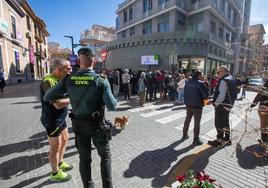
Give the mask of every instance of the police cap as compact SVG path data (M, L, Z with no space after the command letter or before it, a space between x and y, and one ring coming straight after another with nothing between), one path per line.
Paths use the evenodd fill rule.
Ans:
M90 48L82 47L84 48L80 48L78 51L78 55L84 55L88 57L89 58L95 57L95 56Z

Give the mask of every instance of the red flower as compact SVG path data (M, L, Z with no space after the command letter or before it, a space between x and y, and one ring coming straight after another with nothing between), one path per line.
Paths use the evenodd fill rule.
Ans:
M203 181L205 180L205 176L200 173L197 175L197 179L202 182Z
M177 180L180 182L183 182L184 181L186 177L184 176L177 176Z

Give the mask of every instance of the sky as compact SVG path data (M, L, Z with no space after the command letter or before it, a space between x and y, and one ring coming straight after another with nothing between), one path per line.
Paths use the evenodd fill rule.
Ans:
M69 38L65 38L64 35L69 35L74 37L74 43L79 43L80 33L86 29L90 28L94 24L98 24L108 26L115 26L116 13L115 12L117 9L119 4L125 0L28 0L30 5L36 14L38 16L43 19L47 26L47 29L50 34L48 41L51 42L57 42L64 48L66 47L71 48L71 42ZM263 3L268 1L266 0L252 0L251 15L251 24L256 24L263 23L268 34L268 3ZM268 43L268 35L266 35L266 43Z
M94 24L98 24L108 26L115 26L116 13L115 12L117 9L119 4L123 2L123 0L28 0L28 2L37 16L41 18L46 23L47 29L50 34L48 41L51 42L57 42L64 48L66 47L71 48L71 41L69 38L65 38L64 35L74 36L74 44L79 43L80 35L84 30L90 28Z
M252 0L251 11L251 15L250 24L258 24L262 23L263 24L266 31L265 39L265 43L268 43L268 1L266 0Z

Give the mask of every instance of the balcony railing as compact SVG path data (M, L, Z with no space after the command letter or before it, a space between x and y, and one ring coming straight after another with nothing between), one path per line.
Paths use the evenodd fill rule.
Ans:
M80 40L81 38L81 40L85 39L90 40L96 40L100 41L109 42L116 39L116 37L114 36L104 37L100 35L87 35L85 36L81 36Z
M159 10L163 10L167 8L171 7L171 1L167 1L169 2L162 3L162 4L158 6L158 10L161 11Z

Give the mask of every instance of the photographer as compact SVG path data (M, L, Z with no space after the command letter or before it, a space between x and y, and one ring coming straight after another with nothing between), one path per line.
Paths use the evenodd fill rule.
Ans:
M66 78L53 88L48 91L44 97L46 101L51 101L56 100L61 97L64 93L68 93L72 108L71 118L72 120L72 124L75 135L76 146L79 154L80 161L79 168L81 177L83 182L84 188L94 188L95 186L91 176L91 140L97 149L98 153L101 158L101 172L103 188L112 188L111 159L111 155L109 142L110 138L110 125L105 121L104 106L111 110L115 109L116 101L112 93L108 80L103 78L94 72L93 68L95 64L95 58L90 49L86 48L82 48L78 51L80 70Z

